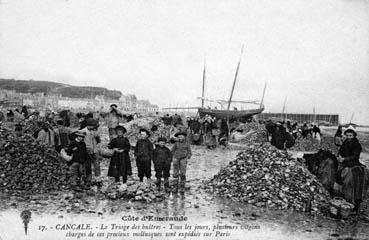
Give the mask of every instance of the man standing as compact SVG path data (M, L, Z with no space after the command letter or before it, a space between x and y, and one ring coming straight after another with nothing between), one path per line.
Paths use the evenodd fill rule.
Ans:
M93 165L95 176L96 182L98 186L101 186L101 180L100 176L101 174L99 157L98 156L98 149L97 145L100 141L100 139L96 130L97 130L98 122L92 118L87 118L86 123L87 127L82 130L87 133L86 134L84 141L85 141L88 157L86 163L86 178L87 184L90 184L92 179L92 165Z
M174 158L173 161L173 167L174 189L173 188L174 193L178 193L178 189L180 186L180 193L184 193L185 189L186 173L187 164L187 160L191 158L192 154L191 149L189 142L185 139L187 135L183 132L179 132L174 135L178 138L178 141L173 145L172 150L172 154ZM180 183L179 180L179 176L180 178Z
M115 136L116 138L116 133L115 128L119 125L120 119L122 116L122 114L118 111L117 106L116 104L111 104L110 107L110 112L108 115L107 120L107 124L109 132L109 136L110 142Z
M146 177L148 181L151 177L151 162L153 158L153 145L148 138L150 134L149 134L148 130L144 129L140 129L140 138L137 142L135 150L136 162L137 167L138 171L138 176L140 180L140 182L143 182L143 178Z
M61 149L66 149L70 142L69 135L70 137L71 132L69 128L64 126L64 122L63 119L60 118L56 120L57 126L54 130L55 132L56 140L55 147L58 153L59 152L60 154Z

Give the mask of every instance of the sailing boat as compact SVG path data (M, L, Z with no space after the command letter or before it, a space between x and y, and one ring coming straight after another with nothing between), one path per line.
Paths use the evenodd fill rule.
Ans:
M236 101L232 100L234 90L236 82L241 61L241 56L240 58L237 67L232 87L231 94L229 100L209 100L205 98L204 93L205 84L206 64L204 64L203 79L203 83L202 96L201 98L202 102L202 106L198 110L200 117L204 117L206 115L220 119L227 119L227 123L230 120L236 120L245 121L251 118L252 116L263 112L264 108L263 100L264 98L266 88L266 84L265 84L261 101L260 102L256 101ZM259 107L254 109L242 110L230 110L230 103L245 103L259 105ZM216 102L223 106L226 102L228 105L226 110L220 109L222 110L214 109L206 109L204 106L204 101L206 100L212 102ZM241 51L241 55L242 57L243 47Z
M208 109L201 107L197 109L200 116L201 117L208 115L212 117L214 117L218 119L226 119L228 115L229 119L233 119L246 120L250 118L254 115L256 115L260 113L264 110L264 107L260 108L244 110L227 110Z
M204 63L203 76L202 93L202 97L198 98L202 101L201 107L187 107L165 108L162 109L197 109L200 117L203 117L207 115L214 117L218 119L226 119L228 123L230 119L231 120L239 120L243 122L249 119L253 116L259 114L264 111L264 106L263 102L266 88L266 84L265 84L262 96L261 101L236 101L232 100L234 90L237 78L241 60L240 57L237 67L231 93L229 100L213 100L205 98L205 91L206 69L206 63ZM258 106L258 108L245 110L230 110L230 103L244 103L253 104ZM209 109L204 106L205 101L208 102L214 102L220 104L222 109L218 110L219 109ZM223 109L224 104L228 104L227 109ZM242 50L241 53L242 56Z

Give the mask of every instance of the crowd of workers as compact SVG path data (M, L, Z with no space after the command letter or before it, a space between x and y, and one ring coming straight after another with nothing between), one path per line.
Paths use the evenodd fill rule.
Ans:
M140 182L151 182L151 163L154 164L157 189L161 190L162 182L166 191L171 189L175 192L184 192L185 187L187 162L191 157L191 145L205 145L209 150L221 145L225 146L233 134L243 132L234 124L229 126L224 119L216 119L207 115L203 118L197 117L188 117L184 119L179 114L160 116L156 112L156 118L171 130L169 138L161 136L154 142L149 141L150 134L156 131L158 126L154 125L151 129L139 129L139 137L136 146L132 147L126 135L127 131L123 124L137 118L138 114L124 115L118 110L117 105L111 104L109 113L99 113L77 114L78 120L78 125L76 129L72 130L68 113L64 112L56 113L51 111L41 114L37 112L30 113L25 106L20 110L8 110L7 114L0 113L0 122L5 120L11 122L18 118L31 119L38 123L33 133L36 141L54 148L68 161L72 182L76 190L83 188L89 188L91 184L102 185L100 164L102 157L100 144L101 140L98 132L101 117L107 125L109 134L109 142L107 146L111 154L108 175L120 184L122 177L122 188L126 187L127 180L132 174L130 151L133 150L135 160L138 172L138 178ZM301 125L287 121L260 121L259 124L264 124L268 133L266 140L279 149L285 149L293 146L297 138L303 138L312 137L320 140L321 134L320 128L315 124L309 124L305 123ZM340 147L338 154L338 160L342 163L342 167L337 174L337 183L342 184L341 172L343 168L358 166L362 166L359 159L362 148L357 138L357 134L354 128L350 127L342 134L343 130L340 125L334 138L334 144ZM22 124L15 124L15 134L22 134ZM173 166L173 185L169 186L170 171ZM173 144L170 150L167 145L169 143Z

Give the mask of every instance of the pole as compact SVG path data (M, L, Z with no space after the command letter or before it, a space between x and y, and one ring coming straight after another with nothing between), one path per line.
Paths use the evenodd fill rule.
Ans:
M237 68L236 70L234 79L231 92L230 97L228 102L227 111L227 117L228 133L228 137L230 133L229 130L230 132L229 123L229 113L230 105L232 101L233 94L236 82L239 70L240 65L243 52L244 46L242 46L241 53L238 63Z
M351 124L354 116L354 113L352 113L350 121Z
M267 85L266 81L265 83L262 96L260 103L260 107L258 108L263 108L263 103L266 89Z
M201 107L204 108L204 104L205 98L204 100L205 94L205 81L206 77L205 79L206 73L206 58L204 61L203 76L202 92L202 100Z
M287 97L286 95L284 102L282 110L282 113L281 120L284 121L285 114L285 110Z

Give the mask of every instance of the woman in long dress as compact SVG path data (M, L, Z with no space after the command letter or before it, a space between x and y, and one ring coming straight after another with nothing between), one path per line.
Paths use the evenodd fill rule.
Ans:
M112 139L107 147L114 150L114 153L111 159L108 171L108 177L115 177L115 182L120 182L120 176L124 177L123 178L123 184L127 183L127 177L132 175L132 171L130 159L129 154L130 148L130 144L128 139L123 135L126 133L126 129L122 126L116 126L115 130L117 134L117 137Z

